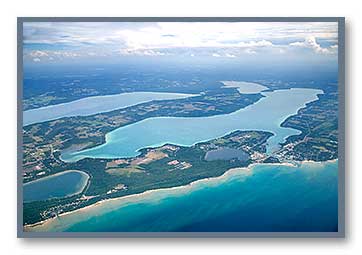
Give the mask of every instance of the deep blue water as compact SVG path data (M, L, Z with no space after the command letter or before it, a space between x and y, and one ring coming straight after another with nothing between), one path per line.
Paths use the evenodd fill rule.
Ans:
M203 231L264 231L287 232L291 231L326 232L338 231L338 161L326 163L305 163L298 167L275 165L257 165L250 171L240 170L232 171L222 178L198 182L190 186L174 189L160 190L143 195L119 200L108 201L99 205L56 218L45 225L38 226L32 231L73 231L77 232L92 231L127 231L192 231L196 232Z
M86 173L79 171L67 171L46 177L24 184L23 189L23 200L24 202L44 200L52 198L57 198L64 197L76 194L82 191L86 185L89 177Z

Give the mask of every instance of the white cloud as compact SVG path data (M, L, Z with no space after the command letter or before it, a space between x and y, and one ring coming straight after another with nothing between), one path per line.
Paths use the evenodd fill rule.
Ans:
M79 53L68 51L55 51L49 50L45 51L35 50L34 51L24 52L24 58L26 59L30 59L35 62L39 62L42 60L49 60L47 61L59 60L67 58L74 58L83 56Z
M260 40L262 41L258 41L242 42L238 43L237 46L245 48L246 47L264 47L273 46L273 43L269 41L265 40Z
M50 44L55 50L46 50L40 46L38 50L27 50L28 58L50 59L57 60L64 58L89 57L123 55L154 56L165 56L177 54L185 54L189 56L209 56L234 58L244 54L251 55L261 53L281 54L287 53L290 48L307 48L316 53L327 54L336 52L337 46L324 48L316 42L321 39L331 42L336 42L338 38L337 23L329 22L322 23L310 22L233 22L229 23L219 22L162 22L158 23L148 22L127 23L123 22L71 22L61 23L43 22L39 23L31 22L24 24L24 49L30 44Z
M158 51L152 50L146 50L142 52L143 55L150 56L165 56L166 54L167 53L163 53Z
M306 45L304 41L302 42L295 42L288 44L291 46L302 47L306 47Z
M70 57L73 58L82 56L78 53L67 51L51 51L51 55L52 54L56 56L63 57Z
M162 22L158 23L146 22L131 23L103 22L72 22L60 23L44 22L38 23L34 22L24 23L24 43L53 43L75 45L100 44L105 45L120 45L131 49L144 48L187 47L210 47L221 46L228 47L229 45L245 47L252 43L255 46L270 46L273 39L298 38L305 38L310 36L318 38L324 38L337 39L337 23L295 22L236 22L232 23L220 22Z
M247 54L252 55L253 55L257 53L256 51L248 48L247 50L246 48L244 52Z
M334 45L329 48L324 48L319 44L318 43L315 37L308 37L302 42L295 42L288 44L291 46L299 47L310 48L314 50L314 52L324 54L329 54L334 53L330 50L332 49L336 49L339 47L336 45Z
M225 56L229 58L236 58L236 56L232 54L226 53L226 55Z
M49 56L47 52L38 50L36 50L31 52L30 51L30 56L35 58L40 57L47 57Z
M151 49L144 49L128 50L130 49L123 50L123 49L119 51L120 56L121 55L127 55L144 56L164 56L169 55L171 54L167 53Z

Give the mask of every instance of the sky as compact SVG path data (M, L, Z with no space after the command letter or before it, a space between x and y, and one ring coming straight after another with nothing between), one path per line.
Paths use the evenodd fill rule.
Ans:
M162 22L156 23L150 22L45 22L25 22L23 28L23 53L24 61L34 63L55 63L69 60L106 59L121 59L129 56L155 58L169 58L173 57L192 58L204 57L216 59L251 59L255 58L264 59L282 58L293 59L336 59L338 51L338 24L334 22L319 23L315 22L284 22L280 23L262 22L203 22L199 23L191 22Z

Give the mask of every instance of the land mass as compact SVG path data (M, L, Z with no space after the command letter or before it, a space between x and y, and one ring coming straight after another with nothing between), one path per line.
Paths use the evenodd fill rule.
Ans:
M223 137L196 144L190 147L168 144L155 148L142 149L139 156L132 158L106 159L94 159L88 158L72 163L62 163L57 170L64 171L69 168L82 170L91 176L88 186L81 194L66 198L60 198L28 203L24 203L24 224L32 224L56 216L61 213L81 208L101 200L140 193L148 190L186 185L197 180L223 175L229 169L239 167L246 167L252 163L261 162L268 158L266 151L266 142L273 134L269 132L259 131L235 131ZM211 151L220 151L229 149L238 150L244 157L235 156L231 159L227 153L224 160L219 154L219 158L214 160L206 159L206 154Z
M293 128L301 131L301 134L288 137L285 143L282 144L282 149L276 153L277 157L280 159L301 161L305 160L322 161L332 160L338 158L338 93L335 85L329 85L324 90L324 94L318 95L318 100L308 103L305 108L300 109L296 115L291 116L284 121L281 125L283 127Z
M150 102L129 107L124 109L88 116L64 118L23 127L23 175L25 183L50 175L71 169L84 171L91 176L89 183L82 193L71 197L24 203L24 224L32 224L58 215L64 212L72 211L95 203L101 200L141 193L147 190L185 185L200 179L220 176L230 169L247 166L253 163L270 163L307 160L322 161L338 158L338 102L336 86L330 85L324 89L325 94L319 95L318 100L309 103L295 115L289 117L280 125L300 130L301 134L288 137L279 150L270 154L266 153L267 140L274 134L263 131L236 131L222 137L188 147L169 144L155 148L142 149L140 155L134 158L100 159L85 158L76 162L65 163L59 158L63 150L80 150L93 147L104 143L105 134L115 129L147 118L163 116L184 117L209 116L229 113L254 103L262 98L262 94L239 94L235 88L204 92L199 96L185 99ZM230 150L234 156L230 158Z
M81 116L64 118L46 122L30 125L23 128L23 152L24 150L23 165L24 181L26 182L37 178L40 170L46 175L54 173L62 163L57 156L63 150L85 149L99 145L105 142L105 135L109 132L123 126L145 119L153 117L165 117L169 116L180 117L212 116L214 115L230 113L254 103L263 97L261 94L253 94L247 95L239 94L236 89L226 89L221 92L206 92L199 96L184 99L172 100L154 101L133 106L118 110L87 116Z

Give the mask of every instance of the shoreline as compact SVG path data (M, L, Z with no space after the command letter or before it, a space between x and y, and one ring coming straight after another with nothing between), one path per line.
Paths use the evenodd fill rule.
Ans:
M210 119L214 118L218 118L223 115L225 116L229 116L237 114L242 111L244 111L265 99L265 95L261 92L260 93L264 96L258 101L230 113L220 114L210 116L192 117L175 117L163 116L147 118L142 120L119 127L105 134L102 144L96 145L92 147L82 150L77 151L69 154L70 159L65 160L61 159L63 161L67 163L72 163L76 162L85 158L100 159L130 158L139 156L139 150L145 148L156 147L156 145L143 146L138 148L134 151L135 155L127 156L118 155L117 157L113 156L109 157L102 156L102 157L87 155L81 155L84 153L90 152L105 146L112 141L112 134L118 130L126 127L129 128L130 126L138 124L147 121L151 119L178 119L201 118ZM303 105L294 112L286 116L283 116L283 121L278 125L282 128L287 129L294 130L300 133L302 132L298 129L292 128L288 128L280 126L286 119L298 113L299 110L304 108L310 103L318 100L318 94L324 94L323 90L317 89L311 89L314 90L318 90L318 93L316 93L315 98L310 100L303 103ZM236 128L236 129L227 132L221 136L215 137L211 139L215 139L221 137L238 130L246 131L249 130L253 130L270 132L276 134L271 130L267 130L255 128L247 129ZM168 141L161 146L168 143L176 145L185 147L189 147L199 143L205 142L211 140L209 139L197 141L191 144L184 144L172 142ZM301 89L299 88L289 88L286 90ZM298 134L290 134L284 138L284 142L288 136ZM309 90L309 88L301 88L305 89Z
M152 194L156 192L165 191L169 191L182 190L184 189L188 191L198 184L211 182L225 179L231 175L235 172L245 171L246 173L250 173L254 167L262 165L271 165L280 166L297 167L303 164L307 164L312 163L320 164L333 163L338 161L339 158L325 161L314 161L310 160L298 161L294 162L294 164L290 162L272 163L253 163L246 167L233 168L229 169L220 176L206 178L197 180L185 185L172 187L147 190L143 192L120 197L106 199L98 201L96 203L71 211L65 212L60 214L56 217L43 220L39 222L27 225L23 225L23 232L34 232L31 230L39 226L45 226L51 223L59 218L69 215L92 209L103 204L118 201L121 203L118 206L122 205L122 202L127 202L127 200L143 197Z
M100 147L107 145L107 143L112 142L111 138L113 132L121 128L128 127L136 124L142 122L148 121L151 118L146 118L139 121L133 122L128 124L124 126L119 127L109 132L104 135L104 139L102 143L89 148L72 151L68 151L65 153L69 153L70 157L74 156L74 160L70 159L67 160L60 158L63 162L68 163L72 163L77 162L85 158L98 159L127 159L137 157L141 155L140 150L144 149L161 147L168 144L183 147L190 147L195 145L199 143L203 143L211 140L209 139L201 140L190 144L186 144L176 143L169 141L162 143L151 145L144 147L140 147L135 150L136 154L132 156L102 157L91 156L89 155L85 156L81 155L77 157L77 154L83 152L88 152ZM214 118L219 117L222 115L231 115L236 113L249 107L254 105L264 98L262 97L260 100L237 110L233 112L227 113L218 114L209 116L191 117L175 117L165 116L151 117L152 120L156 118L159 119L168 119L173 118L177 119L182 118ZM220 136L213 138L214 139L220 138L236 131L253 131L251 130L270 132L274 135L276 134L271 131L268 131L256 129L241 129L237 128L227 132ZM64 150L61 152L65 152Z

